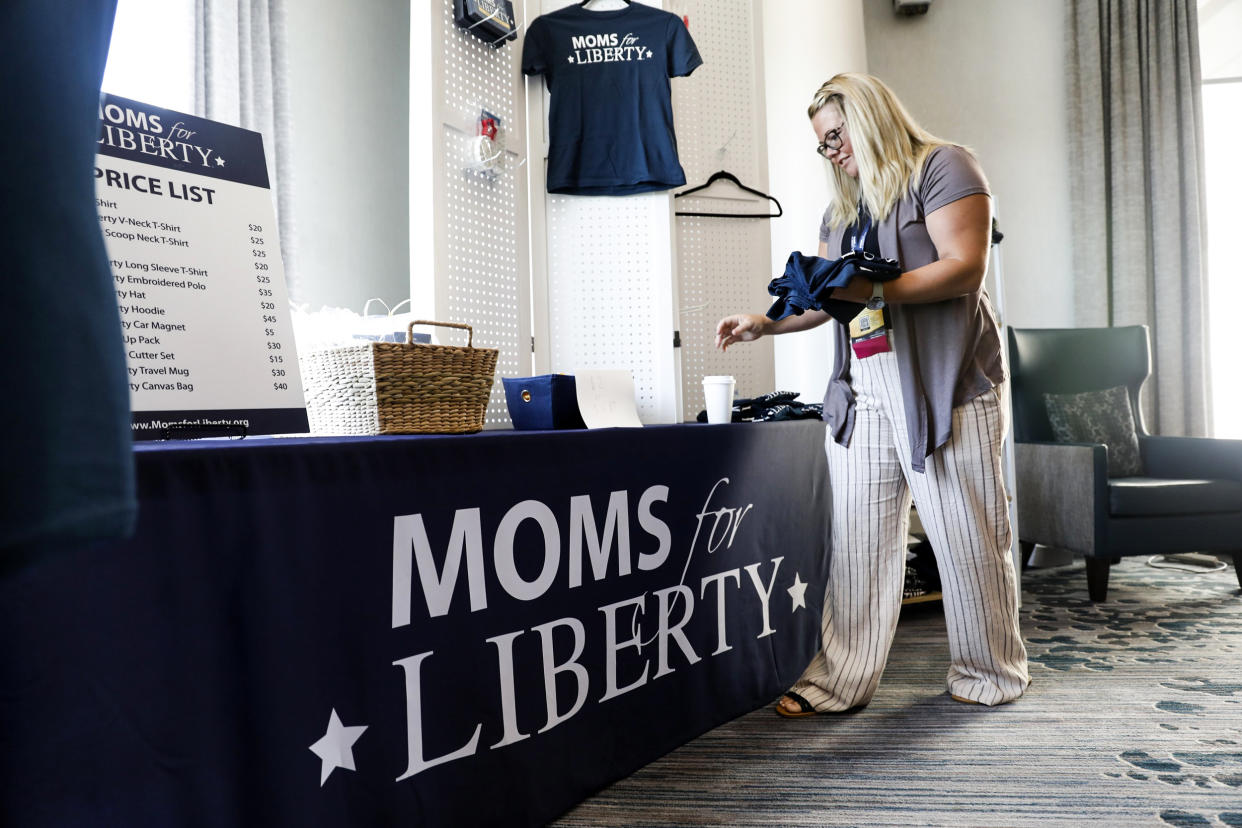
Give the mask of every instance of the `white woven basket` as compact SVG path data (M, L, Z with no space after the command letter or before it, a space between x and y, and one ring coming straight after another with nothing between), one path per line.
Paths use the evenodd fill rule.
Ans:
M300 364L311 434L352 435L374 435L379 433L379 423L373 351L369 343L322 350L300 355Z

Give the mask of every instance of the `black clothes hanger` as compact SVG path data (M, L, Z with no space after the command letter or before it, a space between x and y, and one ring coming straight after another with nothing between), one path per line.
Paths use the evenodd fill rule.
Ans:
M586 6L592 0L581 0L581 2L577 5L582 6ZM627 6L631 4L632 0L624 0Z
M783 213L783 208L775 197L744 185L732 174L724 170L712 174L705 183L675 194L673 198L679 198L706 189L716 182L722 180L730 181L742 190L772 201L776 206L777 212L773 214L761 214L757 213L745 214L701 212L675 212L675 216L734 218L761 218L768 219L780 217Z

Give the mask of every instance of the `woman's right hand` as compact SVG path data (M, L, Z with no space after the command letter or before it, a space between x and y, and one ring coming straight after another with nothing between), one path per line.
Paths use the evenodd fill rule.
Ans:
M759 314L734 314L723 318L717 323L715 346L723 350L727 350L728 346L738 342L746 342L753 341L771 332L772 322L766 316Z

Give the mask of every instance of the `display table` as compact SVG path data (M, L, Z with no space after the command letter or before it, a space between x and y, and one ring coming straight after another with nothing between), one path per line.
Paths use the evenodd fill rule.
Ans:
M141 512L132 541L38 551L0 563L0 823L25 826L107 825L304 826L539 824L704 731L770 702L796 678L816 648L827 567L829 498L821 422L786 423L416 437L265 439L143 445L136 450Z

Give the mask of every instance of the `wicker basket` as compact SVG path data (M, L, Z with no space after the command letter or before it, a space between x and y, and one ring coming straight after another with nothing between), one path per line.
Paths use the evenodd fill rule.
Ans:
M473 329L465 324L416 320L408 325L406 343L369 343L311 352L299 360L312 434L362 434L467 433L482 430L499 350L472 347ZM412 343L414 325L432 325L464 329L469 334L466 348Z

